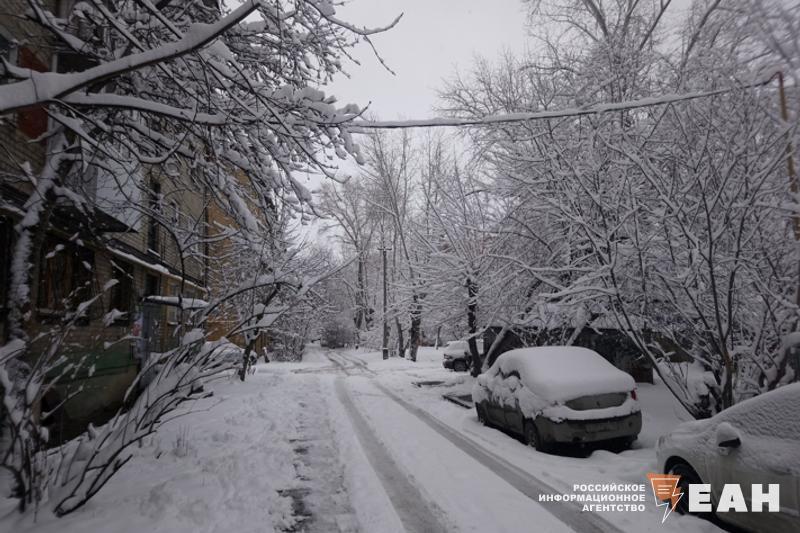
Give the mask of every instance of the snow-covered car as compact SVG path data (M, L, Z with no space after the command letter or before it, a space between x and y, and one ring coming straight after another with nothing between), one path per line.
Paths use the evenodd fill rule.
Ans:
M590 443L607 441L626 448L637 438L642 426L641 410L636 397L635 381L630 375L618 369L599 354L589 349L577 347L551 346L517 349L501 354L490 368L475 381L472 394L479 420L484 424L501 428L524 438L525 442L541 451L549 450L557 443Z
M664 473L680 475L679 486L684 494L689 494L689 484L711 484L711 511L717 510L722 490L726 484L738 484L744 497L747 508L751 509L752 484L761 484L764 491L769 484L779 484L779 512L717 512L717 519L748 530L778 532L800 532L800 383L794 383L739 403L708 419L683 423L668 434L660 437L657 443L658 463ZM684 514L689 511L688 498L683 496L677 503L676 510Z
M467 371L471 364L472 360L468 343L467 341L461 340L448 342L443 351L443 367L461 372ZM478 351L482 355L484 346L482 339L476 339Z

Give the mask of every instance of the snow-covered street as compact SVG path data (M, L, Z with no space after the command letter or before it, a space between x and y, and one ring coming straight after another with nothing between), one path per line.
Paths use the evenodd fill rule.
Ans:
M655 469L654 439L679 421L678 409L659 385L639 387L646 414L642 436L634 449L617 454L599 449L587 456L578 450L562 455L543 454L494 429L480 426L474 411L444 400L441 395L467 389L472 378L441 369L441 350L422 348L418 363L393 358L383 362L378 352L324 349L311 344L303 363L260 363L245 384L225 378L213 384L215 394L187 416L177 416L166 428L135 451L135 457L88 506L62 519L40 516L35 524L9 514L0 523L10 531L75 533L91 530L124 533L142 531L275 531L342 532L531 531L604 531L716 531L716 526L692 517L674 516L662 526L659 509L647 501L647 512L582 512L580 503L539 502L539 495L571 493L574 483L642 483L647 472ZM442 382L433 386L415 386L420 382Z

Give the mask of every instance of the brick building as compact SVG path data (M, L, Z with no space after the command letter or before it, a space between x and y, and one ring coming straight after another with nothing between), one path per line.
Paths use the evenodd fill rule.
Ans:
M237 261L237 250L232 237L220 239L212 239L207 248L207 255L209 262L207 282L210 294L217 298L223 295L232 289L227 273L232 262ZM245 347L246 343L243 334L230 334L236 328L241 318L235 307L237 302L231 302L220 306L216 312L210 315L206 323L209 340L217 340L224 337L241 347ZM214 231L220 232L236 228L237 224L231 216L216 202L210 202L208 209L208 226ZM248 208L258 217L259 222L267 226L270 218L275 216L273 204L265 199L266 205L261 209L252 198L248 202ZM267 332L261 332L253 347L257 356L270 344ZM239 186L244 190L248 190L247 177L242 171L237 171L235 175Z
M76 308L70 302L96 296L97 300L84 312L61 346L61 353L69 360L82 360L81 370L67 375L56 389L42 399L43 409L50 409L77 392L51 419L54 442L72 436L89 422L102 422L121 405L126 391L137 375L143 352L162 352L178 344L178 325L187 312L173 305L163 305L178 296L197 302L207 297L207 268L204 243L193 244L189 233L205 230L207 200L205 191L193 181L189 167L178 164L170 168L142 167L128 171L126 184L93 170L63 178L67 187L92 200L93 212L85 214L60 197L48 203L32 271L30 307L26 328L31 338L42 337L31 344L31 360L50 343L48 333ZM7 310L12 254L21 209L33 191L25 172L37 175L45 165L46 141L37 140L49 127L45 108L33 108L0 118L0 299L0 344L8 339ZM5 0L0 8L0 54L12 64L41 71L55 70L63 72L82 69L81 59L59 47L38 26L18 16L28 8L25 0ZM158 214L157 218L130 207L137 203ZM65 3L52 1L52 12L63 14ZM112 277L118 283L108 291L102 289ZM144 336L146 342L131 340L132 336Z

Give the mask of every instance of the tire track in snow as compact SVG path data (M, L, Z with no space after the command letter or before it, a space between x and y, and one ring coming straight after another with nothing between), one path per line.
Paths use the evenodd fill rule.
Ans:
M376 376L377 374L369 368L365 362L349 357L347 357L340 353L331 350L327 350L324 355L337 366L336 367L348 376L361 375L367 374L371 376ZM354 370L357 372L352 372Z
M385 395L465 453L483 465L524 495L541 506L538 500L540 494L559 494L565 491L553 487L479 444L420 408L406 401L376 380L370 381ZM600 515L593 513L583 513L579 503L560 503L542 506L543 509L571 528L582 533L624 533L623 531ZM378 375L369 368L365 362L339 352L328 350L325 355L347 376L374 377ZM337 382L337 391L341 387L339 378ZM372 436L371 429L367 425L366 429ZM355 411L365 421L361 413Z
M359 441L372 468L378 477L406 531L410 533L443 533L447 530L431 510L425 503L425 499L398 466L380 441L376 437L364 416L355 405L345 387L343 378L337 378L335 384L336 394L351 420ZM337 363L346 374L350 375L344 365Z
M374 379L372 383L384 394L461 450L493 472L527 497L538 503L539 494L560 494L564 492L551 486L483 447L421 409L401 398ZM571 528L582 533L625 533L601 516L593 513L582 513L580 504L560 503L541 507Z

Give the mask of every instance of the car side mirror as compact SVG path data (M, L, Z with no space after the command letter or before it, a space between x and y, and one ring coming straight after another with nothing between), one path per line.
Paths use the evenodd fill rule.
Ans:
M716 433L716 445L722 450L728 451L737 448L741 446L741 435L738 429L737 429L728 422L722 422L717 426Z

